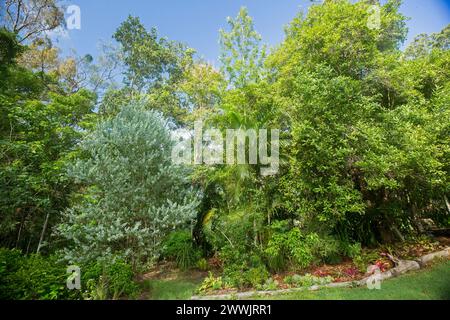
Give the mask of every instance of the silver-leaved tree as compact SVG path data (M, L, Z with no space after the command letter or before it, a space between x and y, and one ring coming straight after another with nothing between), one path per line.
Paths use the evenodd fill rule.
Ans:
M68 261L75 263L112 259L118 257L125 259L135 265L139 261L148 261L156 258L162 239L172 230L194 219L199 201L199 194L190 186L188 168L172 164L171 157L172 141L168 124L158 112L145 110L137 102L123 108L117 116L101 123L97 127L81 144L82 156L70 169L70 174L85 186L81 199L78 203L64 213L64 221L56 229L56 234L70 243L64 251L65 257Z

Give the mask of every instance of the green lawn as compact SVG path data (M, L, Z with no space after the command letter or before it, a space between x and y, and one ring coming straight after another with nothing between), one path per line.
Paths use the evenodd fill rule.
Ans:
M270 297L261 297L260 299L304 300L369 300L373 299L380 300L403 300L407 299L420 300L450 300L450 261L437 264L424 270L409 273L397 278L391 279L381 283L381 290L370 290L366 287L354 288L342 288L324 289L317 291L306 291Z
M145 293L145 298L153 300L182 300L189 299L195 294L195 290L199 287L202 281L201 279L196 279L180 278L182 279L166 280L165 279L159 280L147 280L142 283L142 289Z
M353 288L322 289L318 291L304 291L275 296L268 296L256 297L256 299L306 300L364 300L377 299L381 300L398 299L413 299L424 300L428 299L439 300L450 300L450 261L446 261L434 265L425 269L409 273L400 277L388 280L382 283L380 290L370 290L365 287ZM146 280L141 284L145 299L164 300L189 299L195 293L196 288L201 284L201 278L191 279L186 275L178 278L169 280Z

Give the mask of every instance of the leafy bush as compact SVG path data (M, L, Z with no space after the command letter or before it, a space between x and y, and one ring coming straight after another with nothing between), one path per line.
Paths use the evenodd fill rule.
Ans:
M306 274L303 276L295 274L291 276L287 276L284 280L285 283L295 287L309 287L315 285L322 285L330 283L334 280L331 276L324 277L320 277L314 276L310 274Z
M246 248L236 248L229 246L224 246L220 252L220 257L224 262L223 270L224 280L226 283L233 287L244 288L244 287L255 286L264 282L268 278L269 274L260 256L254 253L250 255L244 251Z
M242 251L248 250L253 244L253 238L248 236L253 232L254 222L253 216L250 209L244 209L240 210L234 210L225 214L220 210L210 210L204 220L203 230L206 239L216 251L221 251L224 247L232 245L236 247L240 247L239 250Z
M320 237L316 234L311 234L309 242L311 246L314 255L316 259L329 264L336 264L342 261L341 254L341 243L337 240L330 236L326 236Z
M289 263L294 266L298 266L303 268L308 266L315 261L314 251L318 249L318 244L320 240L316 234L303 235L298 227L287 230L287 221L277 221L272 226L273 233L264 252L268 258L270 268L277 270L281 268L284 269L287 265Z
M378 253L374 252L361 252L360 254L356 255L353 259L353 263L356 265L360 272L364 273L367 271L367 267L371 264L375 263L375 262L379 257Z
M76 299L81 297L79 291L67 289L66 282L68 275L66 271L67 266L59 262L56 256L52 255L47 257L37 254L32 254L28 256L24 256L19 250L11 250L2 248L0 251L0 277L2 280L0 283L0 299L10 299L14 300L25 299L41 299L45 300L66 299Z
M304 268L310 265L322 262L332 264L341 262L342 256L342 243L338 240L329 235L319 236L319 234L312 232L305 234L298 227L290 228L288 221L277 221L272 224L271 229L272 233L270 237L266 248L264 252L271 270L278 271L283 270L290 266Z
M234 287L242 287L245 281L242 276L244 271L249 269L247 261L247 259L243 253L239 248L235 248L226 245L220 250L219 255L220 260L223 261L223 274L225 281L229 284Z
M296 276L297 277L299 277L299 275L288 275L290 276L286 276L283 280L285 284L292 285L297 282Z
M246 283L247 283L253 287L256 287L266 282L266 281L269 277L269 274L265 266L262 265L257 267L251 268L244 273L243 276L245 279Z
M171 233L163 244L162 256L166 258L175 260L178 267L184 270L188 269L195 266L198 262L201 256L201 251L196 248L192 240L191 234L187 231L177 231L172 233Z
M196 264L196 267L202 271L207 271L209 267L208 261L204 258L202 258L198 260Z
M353 259L354 258L361 254L362 250L361 245L361 243L347 244L349 243L342 243L342 252L344 255Z
M133 298L137 293L138 287L134 280L134 276L133 271L130 265L119 259L117 259L110 263L102 263L98 262L81 269L82 279L82 286L85 282L85 288L83 296L86 299L93 300L116 299L123 297L129 297Z
M56 255L44 256L37 254L25 256L18 250L2 249L0 251L0 276L2 280L0 284L0 299L24 300L33 299L53 300L76 299L117 299L121 297L133 297L137 291L137 286L133 280L133 274L131 266L118 259L108 264L102 263L95 263L88 265L81 265L81 290L69 290L66 286L68 276L67 267Z
M258 290L271 291L277 290L278 286L279 286L279 282L278 281L273 279L274 278L268 278L262 285L258 285L257 288Z
M199 255L199 251L194 248L193 249L193 244L190 244L186 243L177 254L176 259L177 266L183 270L185 270L191 267L195 266L196 262L198 259Z
M223 288L224 287L224 283L222 279L222 277L215 277L212 272L209 272L208 278L207 276L197 291L200 293L205 293L211 290L219 290Z

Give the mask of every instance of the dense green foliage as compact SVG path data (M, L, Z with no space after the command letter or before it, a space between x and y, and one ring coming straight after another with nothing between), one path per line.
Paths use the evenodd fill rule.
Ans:
M76 292L67 290L65 284L67 278L66 267L64 264L60 264L55 256L45 257L45 258L38 254L33 254L26 257L18 250L14 250L0 249L0 275L2 280L0 285L1 299L44 299L48 300L57 299L70 299L79 298Z
M176 231L169 234L162 244L161 257L170 260L174 260L180 269L185 270L197 266L201 259L201 251L197 247L193 241L191 233L187 231Z
M0 26L0 238L1 294L3 299L104 299L136 296L135 273L164 260L173 260L179 268L209 270L208 258L212 257L223 276L209 275L201 290L229 287L273 288L272 272L299 271L320 263L336 263L348 256L362 269L373 259L363 253L362 247L404 240L424 232L424 218L443 228L450 225L450 78L449 27L436 34L418 36L403 52L400 48L408 33L399 0L389 0L380 6L380 25L370 28L370 1L331 0L312 5L307 12L298 14L286 29L284 42L268 51L244 7L235 18L228 18L228 29L220 30L220 71L198 58L189 46L159 36L155 27L148 31L137 17L129 16L113 33L114 45L96 62L92 56L59 58L58 50L36 25L28 31L8 22ZM235 165L187 166L172 163L173 129L192 130L195 121L202 121L205 128L230 129L280 129L280 161L277 175L261 175L264 163ZM82 292L68 291L65 286L67 264L78 264L82 270ZM100 78L104 67L122 71L123 83L111 86ZM292 284L313 283L318 279L305 277L290 279ZM60 10L53 3L46 15L60 16Z
M437 48L426 58L407 60L396 49L403 38L402 16L394 13L399 4L394 1L388 2L383 9L389 12L386 30L382 27L378 36L359 22L365 20L364 2L350 5L344 1L336 1L311 9L306 18L300 18L291 25L287 40L273 56L271 63L280 71L278 89L283 97L282 108L289 117L291 135L289 172L281 180L288 210L296 215L302 223L333 233L344 239L352 239L366 244L387 240L388 234L393 234L401 240L400 232L407 233L411 231L417 214L433 203L431 210L444 211L443 198L448 190L448 129L448 106L441 105L448 83L448 52ZM347 16L348 26L357 35L346 33L332 24L342 13ZM371 51L364 55L335 51L338 45L342 50L364 48ZM419 76L418 64L422 70L434 70L435 77ZM323 56L310 53L316 46L320 52L331 52ZM334 33L326 32L323 38L316 36L333 27ZM353 44L343 46L347 38ZM383 39L383 44L376 43L375 39ZM301 66L296 61L304 61Z
M285 41L268 56L264 65L253 63L253 71L268 78L249 79L224 91L219 114L210 118L213 124L222 128L277 127L283 129L280 172L276 177L260 177L256 166L216 167L208 170L198 169L197 179L205 185L207 205L202 220L204 235L215 251L219 251L223 259L225 275L235 273L230 283L242 282L245 276L240 275L256 267L275 271L303 267L322 262L338 262L343 256L354 257L356 248L366 245L403 240L423 230L421 219L429 217L447 227L449 222L446 200L449 191L448 168L449 159L448 50L448 31L426 37L426 49L419 48L416 41L403 53L399 49L406 35L405 18L399 12L400 1L389 1L381 8L381 28L368 28L368 2L327 1L322 5L312 5L307 14L296 17L287 29ZM241 11L237 20L230 20L231 33L224 33L223 57L239 57L241 39L251 38L242 54L252 61L250 53L259 47L249 19L245 18L246 11ZM225 71L233 68L233 59L224 59ZM245 76L244 65L238 65L235 70Z
M40 233L47 237L46 226L55 224L58 220L58 215L67 205L74 186L65 173L65 166L73 157L77 143L81 137L81 129L90 126L94 104L94 95L85 89L68 96L56 86L55 90L48 90L49 82L57 84L57 79L51 79L50 75L36 73L16 64L16 55L27 49L15 43L14 36L2 30L2 38L8 50L2 53L2 61L0 93L0 142L2 150L0 157L0 176L1 186L0 209L2 213L1 234L1 242L4 246L21 248L27 252L35 251L43 245Z
M0 299L42 299L46 300L87 299L116 299L122 297L134 297L137 292L137 286L134 280L134 276L131 266L119 260L114 262L103 263L93 262L81 266L81 290L70 290L65 286L68 275L66 270L67 265L55 255L45 257L39 254L32 254L26 257L18 250L0 249L0 275L2 279L0 283L1 294Z

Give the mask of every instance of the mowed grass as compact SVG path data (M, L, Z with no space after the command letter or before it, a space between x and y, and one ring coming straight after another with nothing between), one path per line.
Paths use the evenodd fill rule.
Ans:
M144 281L141 285L142 291L145 292L145 298L151 300L183 300L190 299L194 295L196 290L200 285L202 283L202 279L192 279L182 277L184 278L170 279L156 279L148 280Z
M441 262L434 265L418 271L408 273L399 277L387 280L381 283L381 290L370 290L366 287L352 288L338 288L322 289L318 291L304 291L269 297L259 297L259 299L294 300L450 300L450 260L445 262Z

